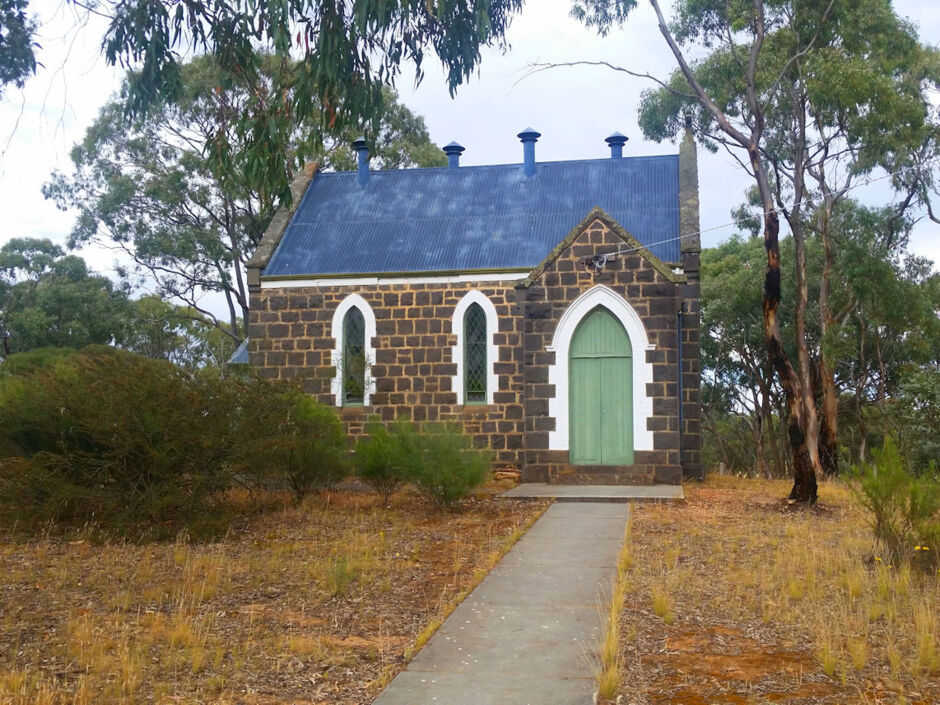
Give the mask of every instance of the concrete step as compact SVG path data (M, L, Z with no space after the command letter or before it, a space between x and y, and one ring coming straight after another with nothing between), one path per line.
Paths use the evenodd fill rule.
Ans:
M659 502L684 501L684 496L682 485L665 485L661 484L636 486L618 485L552 485L544 483L523 483L503 493L501 497L519 499L542 498L553 498L558 502L624 503L631 502Z
M682 476L680 468L646 466L604 466L570 465L554 469L549 474L548 483L554 485L619 485L640 486L658 484L681 484Z

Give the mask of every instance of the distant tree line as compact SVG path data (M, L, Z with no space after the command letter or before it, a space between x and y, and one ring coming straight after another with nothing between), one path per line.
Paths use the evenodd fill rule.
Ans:
M829 297L834 323L822 330L818 305L808 307L806 338L817 405L822 403L823 360L830 360L838 424L837 450L843 467L860 466L890 437L914 472L930 472L940 455L940 277L931 261L907 253L905 244L910 222L895 219L893 209L870 209L847 199L834 210L831 237L835 245L830 276L833 286ZM765 253L761 238L744 235L702 252L702 298L703 410L706 462L715 470L722 463L728 472L771 477L791 476L793 461L786 435L784 393L764 354L760 315L760 289ZM826 259L824 244L817 238L807 239L807 274L809 301L818 301ZM780 309L781 338L792 342L794 297L785 297ZM793 241L788 237L780 243L784 257L792 255ZM782 284L785 293L797 286L792 271Z

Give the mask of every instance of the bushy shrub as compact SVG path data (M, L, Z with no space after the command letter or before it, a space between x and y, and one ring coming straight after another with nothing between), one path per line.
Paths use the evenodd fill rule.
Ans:
M20 373L0 376L0 509L22 523L61 522L92 522L111 527L162 526L162 533L175 532L177 523L189 527L224 522L215 499L235 483L258 485L260 480L289 488L299 497L311 489L332 483L349 471L343 429L334 412L293 388L257 380L236 380L180 369L172 364L105 347L93 347Z
M194 511L209 494L226 485L225 473L230 420L224 409L226 393L217 379L187 375L167 362L156 361L104 347L94 347L37 368L29 374L5 376L0 383L0 461L0 502L13 503L18 509L41 519L110 521L118 519L156 521Z
M927 472L917 476L910 473L902 456L893 440L887 437L883 450L874 449L873 460L857 471L859 499L871 513L873 533L894 561L906 561L912 559L917 563L929 566L937 566L940 549L940 481L935 472Z
M298 500L312 491L333 485L348 475L351 469L344 428L334 411L294 388L265 382L232 381L243 389L243 420L239 427L235 461L240 469L240 476L250 482L261 480L270 485L283 485L292 491Z
M51 368L62 359L73 355L77 352L74 348L52 347L46 347L18 353L8 356L0 365L0 376L17 375L22 376L31 374L41 370Z
M492 461L490 452L473 447L471 436L464 433L456 423L425 423L417 437L417 446L410 456L413 460L408 470L409 479L416 484L419 490L439 506L445 507L468 495L477 487L485 482L490 472Z
M365 441L366 459L356 461L360 468L367 464L374 480L387 487L396 480L412 483L438 506L446 507L467 496L487 479L492 464L489 451L474 448L471 438L455 423L426 423L420 426L411 422L399 420L390 425L387 430L373 426L370 432L375 441Z
M407 473L403 464L404 434L409 432L403 429L394 437L387 427L381 423L373 420L366 427L367 435L360 438L356 444L355 461L357 475L383 496L383 503L388 504L391 495L403 484L407 481ZM399 425L404 422L395 422Z

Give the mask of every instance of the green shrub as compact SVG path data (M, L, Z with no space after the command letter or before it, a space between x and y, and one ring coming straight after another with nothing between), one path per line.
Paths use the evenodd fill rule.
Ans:
M487 479L491 465L490 452L473 447L472 438L464 433L456 423L426 423L420 426L409 421L397 420L387 427L376 420L367 425L368 435L357 442L355 461L358 475L380 493L386 503L393 492L404 483L412 483L438 506L446 507L467 496Z
M222 492L237 483L255 486L266 483L290 488L299 498L310 490L336 482L350 470L344 430L335 413L293 387L257 380L221 379L216 375L183 370L170 363L104 347L89 347L80 352L0 376L0 512L24 524L93 522L114 529L145 528L148 533L172 534L181 527L217 529L225 525L227 509L216 501Z
M407 468L409 479L416 484L419 490L439 506L445 507L468 495L485 481L489 475L492 461L489 451L474 448L471 437L463 432L456 423L425 423L416 437L417 443L408 456L412 463Z
M0 385L0 503L12 505L22 517L42 520L114 522L160 521L201 510L210 494L227 485L226 471L230 418L225 409L228 393L217 379L188 375L170 364L103 347L92 347L22 374L3 376Z
M905 561L913 559L915 563L927 566L937 566L940 552L940 481L935 472L926 472L918 477L910 473L894 441L888 437L882 450L874 449L872 462L866 464L856 473L858 480L858 495L862 504L871 512L873 533L895 561Z
M251 382L233 380L232 384L243 389L243 420L239 427L235 461L238 465L240 476L250 482L261 480L270 485L287 487L300 499L312 491L333 485L348 475L350 470L345 431L335 412L294 387L260 381Z
M21 376L28 375L43 369L51 368L62 359L73 355L77 352L74 348L52 347L46 347L18 353L8 356L0 365L0 377L10 375L17 375Z
M378 474L392 477L399 474L401 480L412 483L439 507L446 507L467 496L487 479L491 465L490 452L473 447L472 439L455 423L426 423L420 426L411 422L399 420L393 423L384 434L373 427L372 433L379 433L379 442L372 450Z
M380 422L372 421L365 427L368 435L360 438L356 444L355 461L357 475L383 496L383 503L388 504L391 495L403 484L407 481L407 472L402 463L404 459L405 435L409 432L403 428L394 435Z

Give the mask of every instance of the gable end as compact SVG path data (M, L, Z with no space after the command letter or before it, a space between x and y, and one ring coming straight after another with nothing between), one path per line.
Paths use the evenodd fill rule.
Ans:
M551 251L539 265L534 268L531 272L516 288L521 289L530 288L542 275L561 255L570 246L596 221L600 221L613 232L628 246L629 250L635 252L648 261L655 270L668 280L674 284L685 283L686 279L684 275L673 272L669 266L653 254L600 207L595 206Z

